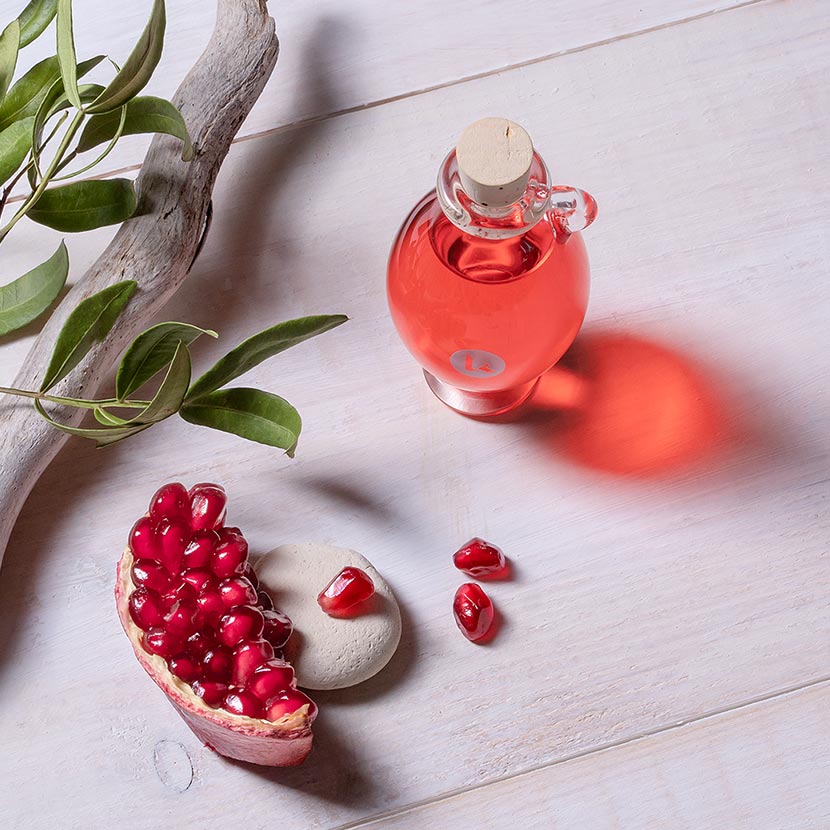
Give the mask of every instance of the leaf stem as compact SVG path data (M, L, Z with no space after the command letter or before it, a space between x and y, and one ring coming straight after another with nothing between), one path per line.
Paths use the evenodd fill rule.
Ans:
M50 395L45 393L0 386L0 394L5 394L65 405L78 408L93 409L97 407L109 407L135 409L142 409L149 405L150 401L129 400L121 401L115 398L96 400L90 400Z
M24 202L6 226L0 229L0 243L18 221L22 218L37 201L45 190L61 162L63 156L81 125L86 115L83 110L78 110L73 117L58 147L55 155L42 177L36 188Z

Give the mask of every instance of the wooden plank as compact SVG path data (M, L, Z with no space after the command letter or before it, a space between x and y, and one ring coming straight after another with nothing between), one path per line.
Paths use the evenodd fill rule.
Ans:
M466 77L718 10L742 5L752 0L677 0L668 4L661 0L569 0L553 4L545 0L526 0L508 5L501 3L460 0L449 5L441 0L419 0L418 4L375 0L319 0L309 3L272 0L270 4L282 45L277 71L239 135L251 134L446 83ZM202 51L214 26L215 4L201 0L168 0L168 29L165 54L147 92L169 97ZM152 0L133 0L115 13L109 0L87 0L75 3L75 28L79 57L106 52L121 63L129 53L148 16ZM140 163L148 142L142 137L126 137L106 162L106 171ZM52 31L22 53L27 65L54 52ZM10 19L19 12L23 0L0 0L0 20Z
M191 281L164 316L216 327L224 339L196 348L198 368L258 327L301 313L344 311L348 325L252 371L250 382L282 393L302 410L306 430L295 462L236 440L172 421L103 453L75 441L59 456L30 499L12 540L0 582L4 749L0 806L13 825L156 828L176 814L195 826L276 821L286 828L330 828L627 739L826 674L830 621L827 612L828 310L826 283L828 195L820 174L830 161L824 114L830 61L823 2L761 4L235 146L220 180L215 227ZM685 405L662 410L676 442L691 433L701 398L718 398L724 407L722 453L656 479L616 476L573 463L553 422L483 424L458 418L432 400L388 320L383 289L386 253L400 219L431 182L445 149L468 121L495 108L527 127L561 180L588 188L600 199L600 219L587 235L595 274L588 327L663 345L638 351ZM317 540L359 548L386 574L404 605L407 632L394 664L374 681L347 693L322 695L316 751L300 770L255 771L226 763L199 746L134 661L111 606L113 568L127 531L158 481L220 479L231 490L231 519L246 530L256 552L280 542ZM448 609L460 577L450 568L450 552L474 532L503 545L516 564L516 579L491 589L508 622L493 646L477 649L457 635ZM626 386L645 415L662 400L653 373L645 399L639 370ZM73 255L82 260L96 238L73 239ZM54 245L54 236L37 230L29 245ZM6 349L0 355L4 377L14 369ZM43 769L61 771L44 789Z
M751 828L755 830L818 830L830 825L830 794L827 787L830 765L826 749L830 734L830 723L826 715L830 701L830 687L826 684L650 737L499 782L361 826L379 830L420 830L425 827L459 828L520 826L556 830L631 828Z

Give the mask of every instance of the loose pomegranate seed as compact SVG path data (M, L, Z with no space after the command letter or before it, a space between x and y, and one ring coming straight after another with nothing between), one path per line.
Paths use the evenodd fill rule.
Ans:
M142 640L145 650L152 654L156 654L166 659L170 658L182 651L184 642L182 638L163 628L159 627L153 627L144 633Z
M197 621L200 627L208 626L212 627L216 627L226 610L225 606L217 590L209 587L202 591L196 601L197 606L199 610Z
M197 620L198 608L195 602L180 601L174 604L172 608L165 614L164 621L164 626L168 631L182 639L186 639L197 631L198 625Z
M162 602L169 608L177 602L185 601L194 604L199 592L188 581L183 579L177 584L174 582L172 587L162 595Z
M289 689L280 693L266 704L266 718L271 721L276 721L288 714L292 714L304 706L308 706L307 715L309 722L313 722L317 714L317 707L312 700L299 690Z
M257 593L252 584L245 577L232 577L221 582L219 586L219 593L227 609L240 605L256 605L258 600Z
M158 561L146 559L136 559L133 563L131 570L131 576L133 583L137 586L143 586L163 594L173 586L173 577Z
M465 583L460 586L455 595L453 605L453 611L457 625L466 638L474 642L480 640L487 635L493 623L494 617L494 608L491 600L480 586L474 583Z
M184 552L190 535L190 530L185 525L172 522L167 519L162 519L156 529L159 547L158 560L172 573L179 573L182 569Z
M227 497L223 488L215 484L204 483L195 485L189 492L191 515L190 525L193 530L208 530L221 528L225 519Z
M201 661L201 660L208 651L216 647L216 642L210 635L203 631L198 631L189 637L186 642L186 652Z
M202 669L200 662L194 657L189 654L181 654L171 658L168 662L168 667L173 674L186 682L190 683L199 679Z
M149 517L143 517L136 522L131 531L129 539L129 546L135 558L158 559L159 547L158 540L153 523Z
M217 629L217 638L220 643L229 647L233 648L244 640L251 640L260 638L263 633L264 625L263 612L257 608L249 606L239 606L223 616L219 622Z
M504 570L506 566L506 559L501 549L478 537L474 537L457 551L452 558L456 568L472 576L478 578L495 574Z
M216 646L205 653L202 659L203 673L203 677L207 680L222 682L227 683L230 681L233 664L231 651L221 646Z
M175 482L163 486L154 494L149 507L150 518L156 523L163 519L167 519L189 525L190 519L190 500L187 490L182 484Z
M248 549L248 544L238 528L224 528L220 534L220 542L213 554L211 565L213 571L221 580L234 576L241 576L247 563Z
M245 569L242 575L251 582L255 589L259 589L259 580L253 567L250 562L246 564Z
M208 588L218 588L218 582L214 574L210 571L206 569L192 569L190 570L185 570L182 575L182 579L191 585L198 594Z
M274 650L272 645L264 639L260 639L241 643L234 651L231 683L235 686L245 686L250 676L255 670L274 657Z
M263 637L270 642L275 649L281 649L288 641L293 631L293 624L289 617L281 612L274 610L267 610L263 611L264 623Z
M261 590L257 592L257 603L262 609L266 611L273 610L274 608L273 602L269 594Z
M200 698L207 704L214 707L219 706L224 699L228 691L228 685L212 681L198 680L193 683L191 688L196 696Z
M255 718L262 718L263 710L262 702L250 692L246 690L242 689L229 692L223 701L222 706L225 710L234 714Z
M161 625L163 621L164 607L161 599L157 593L144 587L138 587L129 597L129 611L132 619L138 627L145 631L154 626Z
M370 577L361 569L349 566L342 570L317 597L317 601L323 611L332 616L337 616L348 612L358 604L370 598L374 593L374 584Z
M292 667L278 660L271 660L255 670L246 683L247 688L262 701L267 701L273 698L283 691L293 687L294 679L294 672Z
M191 537L184 551L184 568L193 569L204 569L210 566L213 552L218 544L220 539L219 534L213 530L205 530L194 533Z

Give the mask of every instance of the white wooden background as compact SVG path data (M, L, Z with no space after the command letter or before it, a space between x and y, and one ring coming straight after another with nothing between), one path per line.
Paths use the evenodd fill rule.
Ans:
M830 415L828 285L830 21L825 0L525 0L388 3L377 0L318 0L312 3L272 3L283 47L277 70L219 177L214 227L198 267L164 316L216 327L223 339L195 349L204 364L247 334L285 317L344 311L348 325L254 370L251 380L296 402L306 422L297 460L174 420L102 453L73 440L36 487L14 533L0 579L0 814L9 828L187 827L392 828L739 828L830 828L830 520ZM587 234L594 284L582 352L621 335L660 361L647 366L687 396L674 410L625 372L602 393L605 408L620 394L669 445L693 438L696 406L715 398L723 414L718 445L709 456L654 477L613 474L568 456L560 420L483 424L452 415L431 397L389 322L384 295L385 256L401 218L434 180L436 165L464 125L486 114L504 114L526 125L559 180L590 189L600 203L600 218ZM317 540L359 548L389 577L404 607L407 631L392 665L376 679L348 692L321 694L315 753L297 770L256 769L226 762L200 746L136 663L118 625L111 598L114 564L130 525L158 481L219 479L231 490L231 514L260 552L279 542ZM491 588L506 624L491 647L473 647L457 634L448 611L459 578L448 560L456 545L476 533L502 544L516 564L516 579ZM213 20L200 0L170 0L168 51L154 91L170 94L206 40ZM122 58L147 13L149 0L115 13L105 0L75 0L82 54L107 44ZM54 249L56 234L26 225L3 248L9 277ZM75 276L98 254L109 231L69 239ZM10 381L32 338L30 332L0 345L0 379ZM112 168L136 168L143 151L139 140L119 151ZM20 4L1 0L2 18L11 18Z

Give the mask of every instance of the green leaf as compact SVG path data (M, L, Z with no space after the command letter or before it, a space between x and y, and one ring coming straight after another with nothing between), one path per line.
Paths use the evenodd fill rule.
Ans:
M19 168L31 148L32 140L32 129L34 122L34 117L28 117L12 124L0 133L0 185L9 180Z
M198 379L188 393L188 399L192 400L220 388L265 360L303 341L334 328L347 321L347 317L343 315L318 315L283 322L261 332L244 341L238 346L219 360L214 366Z
M143 96L131 100L126 106L126 115L122 135L150 133L164 133L181 139L184 144L181 158L186 161L193 159L194 151L183 117L173 104L163 99L150 96ZM84 152L110 140L116 135L120 119L118 110L100 115L92 116L87 123L81 135L77 148L77 152Z
M18 20L13 20L3 31L0 35L0 102L6 94L13 77L18 57L20 37L20 25Z
M41 102L54 82L61 76L57 56L52 56L36 64L17 81L11 88L0 106L0 130L4 129L17 120L36 114Z
M69 262L67 251L63 241L55 253L48 259L13 282L0 287L0 336L19 329L35 319L41 314L54 302L64 285L68 274Z
M69 100L76 109L81 109L82 106L78 90L77 75L77 62L74 42L71 0L59 0L57 11L57 51L63 85L66 94Z
M91 113L101 113L116 109L135 97L147 84L161 57L166 21L164 0L154 0L150 18L139 40L125 63L98 99L86 109Z
M154 423L165 419L178 412L185 398L191 377L191 364L189 352L187 345L180 341L177 346L173 358L163 381L149 405L131 420L137 423Z
M137 288L137 282L128 279L109 287L85 299L72 311L58 336L54 351L41 386L40 391L45 392L68 375L71 370L82 360L96 342L100 341L108 334L116 320Z
M58 0L31 0L18 18L20 26L20 48L26 46L38 37L44 31L56 14L57 10Z
M92 428L73 427L59 423L48 414L40 401L36 400L34 404L36 410L46 421L56 428L71 435L95 440L98 447L104 447L149 428L153 424L139 424L128 427L114 427Z
M184 323L172 322L164 322L151 327L136 337L123 356L118 369L116 380L116 397L122 400L126 399L168 364L173 358L180 342L189 345L203 334L219 337L215 332Z
M110 179L106 180L82 180L46 190L28 212L28 217L38 223L63 232L78 232L123 222L132 215L136 207L136 197L133 182L127 179Z
M180 411L182 418L191 423L234 434L252 441L284 449L292 457L301 431L301 419L295 408L282 398L274 394L250 388L232 388L211 392L194 401L186 403Z

